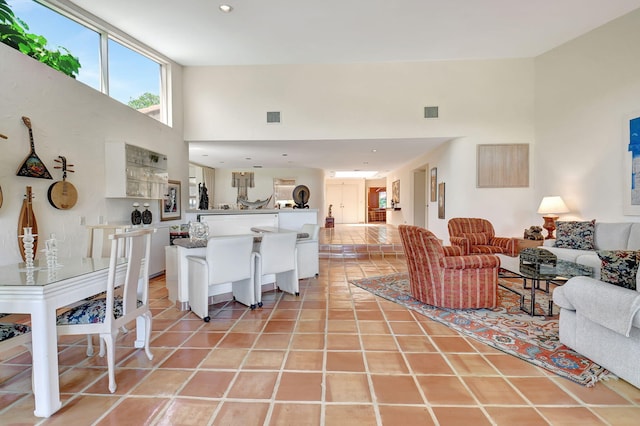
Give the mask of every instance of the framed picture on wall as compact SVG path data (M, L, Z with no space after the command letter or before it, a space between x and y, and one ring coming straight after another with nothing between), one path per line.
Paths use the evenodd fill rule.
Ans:
M169 180L168 182L167 193L164 199L160 200L160 217L161 221L177 220L181 220L181 181Z
M625 148L624 181L625 183L623 201L623 215L640 215L640 111L628 114L624 122L624 126L623 133L624 137L623 144Z
M445 183L443 182L438 185L438 218L441 219L445 219Z
M438 168L434 167L430 169L430 201L433 202L437 201L437 169Z
M392 201L392 206L394 206L400 203L400 182L401 181L397 180L393 182L392 183L392 196L391 203Z

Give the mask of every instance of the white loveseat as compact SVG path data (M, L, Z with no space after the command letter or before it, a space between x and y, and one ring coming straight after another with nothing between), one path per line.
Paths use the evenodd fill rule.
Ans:
M600 279L600 268L601 262L596 252L598 250L640 250L640 223L629 223L625 222L617 223L598 223L596 220L594 234L594 250L579 250L568 248L562 248L554 246L556 240L553 239L544 241L543 248L553 253L560 259L569 261L593 267L594 271L593 278Z
M601 280L601 262L596 250L640 250L640 223L595 223L594 246L595 250L578 250L554 247L545 241L544 248L552 252L559 258L594 267L594 277L575 277L553 291L553 301L560 308L559 329L559 337L561 342L581 354L587 357L640 389L640 312L640 294L637 289L640 288L639 276L635 276L636 290L621 287Z

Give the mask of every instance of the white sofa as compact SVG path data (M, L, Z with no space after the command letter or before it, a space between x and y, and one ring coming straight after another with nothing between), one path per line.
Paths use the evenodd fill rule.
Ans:
M560 308L559 327L559 338L562 343L597 363L640 389L640 315L640 293L636 290L632 290L607 283L588 277L574 277L562 286L555 289L553 293L553 301Z
M595 221L594 244L595 250L576 250L576 249L555 247L555 239L547 240L544 241L543 248L553 253L560 259L590 266L594 268L593 278L598 279L600 278L600 265L602 264L595 250L640 250L640 223L599 223Z
M594 277L573 277L562 286L556 288L553 293L553 301L560 308L559 327L559 337L561 342L581 354L587 357L640 389L640 313L640 294L637 290L640 286L639 278L636 273L636 291L601 281L600 259L595 251L576 250L551 246L546 240L544 248L552 252L561 259L572 261L594 267ZM596 223L594 243L596 250L640 250L640 223Z

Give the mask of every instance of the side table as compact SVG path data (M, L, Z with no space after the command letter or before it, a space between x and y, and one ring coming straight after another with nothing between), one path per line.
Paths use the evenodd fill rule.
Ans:
M521 238L516 238L516 246L517 254L519 254L523 249L527 248L531 248L538 247L543 245L544 240L533 240Z

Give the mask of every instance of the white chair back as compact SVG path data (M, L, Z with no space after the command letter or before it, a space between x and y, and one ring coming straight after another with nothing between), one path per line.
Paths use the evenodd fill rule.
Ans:
M309 235L308 240L318 240L319 234L320 226L316 224L304 224L301 229L300 233L306 233Z
M142 229L127 232L111 234L109 237L112 241L109 277L107 292L107 307L106 312L111 314L106 316L105 323L115 320L113 313L113 306L115 289L123 284L123 317L138 309L137 302L141 301L143 305L148 305L148 295L149 275L148 271L151 245L151 235L156 229ZM115 277L117 261L122 251L126 251L127 266L124 283L117 283Z
M250 278L252 277L252 259L251 255L253 248L253 235L237 235L235 236L213 236L208 239L206 251L206 260L208 264L208 284L212 285L238 281Z
M261 268L260 274L265 275L277 273L296 269L296 246L297 232L278 232L276 233L264 233L260 244Z

